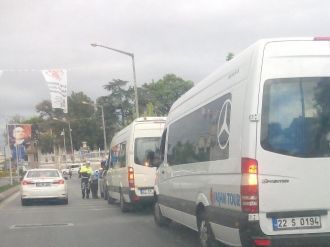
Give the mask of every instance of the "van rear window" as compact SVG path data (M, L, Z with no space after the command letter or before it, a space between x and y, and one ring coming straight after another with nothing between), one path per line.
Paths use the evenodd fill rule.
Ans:
M153 166L157 158L157 163L159 158L160 144L160 137L145 137L143 138L136 138L135 140L134 155L134 162L139 165L149 166Z
M314 77L312 78L287 78L267 80L264 85L261 125L261 146L265 149L269 151L286 155L300 157L330 157L330 77Z

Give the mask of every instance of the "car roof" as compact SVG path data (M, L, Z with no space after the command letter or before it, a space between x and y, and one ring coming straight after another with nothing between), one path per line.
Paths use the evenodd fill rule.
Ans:
M35 169L30 169L27 171L51 171L49 170L54 171L60 171L58 169L50 168L33 168Z

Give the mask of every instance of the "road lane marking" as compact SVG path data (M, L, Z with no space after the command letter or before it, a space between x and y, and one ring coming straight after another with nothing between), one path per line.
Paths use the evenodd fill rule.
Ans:
M71 227L75 225L72 223L54 223L52 224L26 224L14 225L10 226L9 230L22 229L40 228L51 227Z

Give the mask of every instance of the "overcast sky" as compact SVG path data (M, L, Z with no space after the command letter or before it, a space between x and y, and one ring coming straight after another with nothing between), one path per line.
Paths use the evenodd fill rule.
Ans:
M84 0L0 0L0 70L5 70L0 79L0 121L14 114L27 115L33 114L35 105L42 100L49 98L49 92L39 69L62 68L68 69L68 91L83 91L94 99L107 93L101 86L113 79L120 79L132 81L132 69L130 57L97 47L91 47L90 43L94 42L130 52L135 54L138 85L159 79L167 73L173 73L185 79L197 82L202 79L223 63L228 52L238 53L261 38L288 36L329 36L330 10L330 1L300 0L214 0L122 0L116 1L106 0L82 1Z

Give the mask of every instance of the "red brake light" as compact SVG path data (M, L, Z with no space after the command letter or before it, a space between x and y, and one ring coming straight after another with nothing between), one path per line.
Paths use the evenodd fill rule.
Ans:
M35 184L33 181L27 180L22 180L21 185L24 185L22 186L26 185L30 185Z
M61 180L56 180L52 183L55 184L64 184L65 183L64 179L59 179Z
M330 37L314 37L314 41L330 41Z
M129 188L133 188L135 187L134 176L134 169L132 167L128 167L128 178Z
M254 241L254 245L257 246L263 246L261 247L271 246L271 240L267 239L255 239Z
M241 171L242 175L241 180L241 203L242 211L248 213L258 213L259 211L259 204L258 181L258 164L257 160L252 159L248 158L242 158L241 163Z

